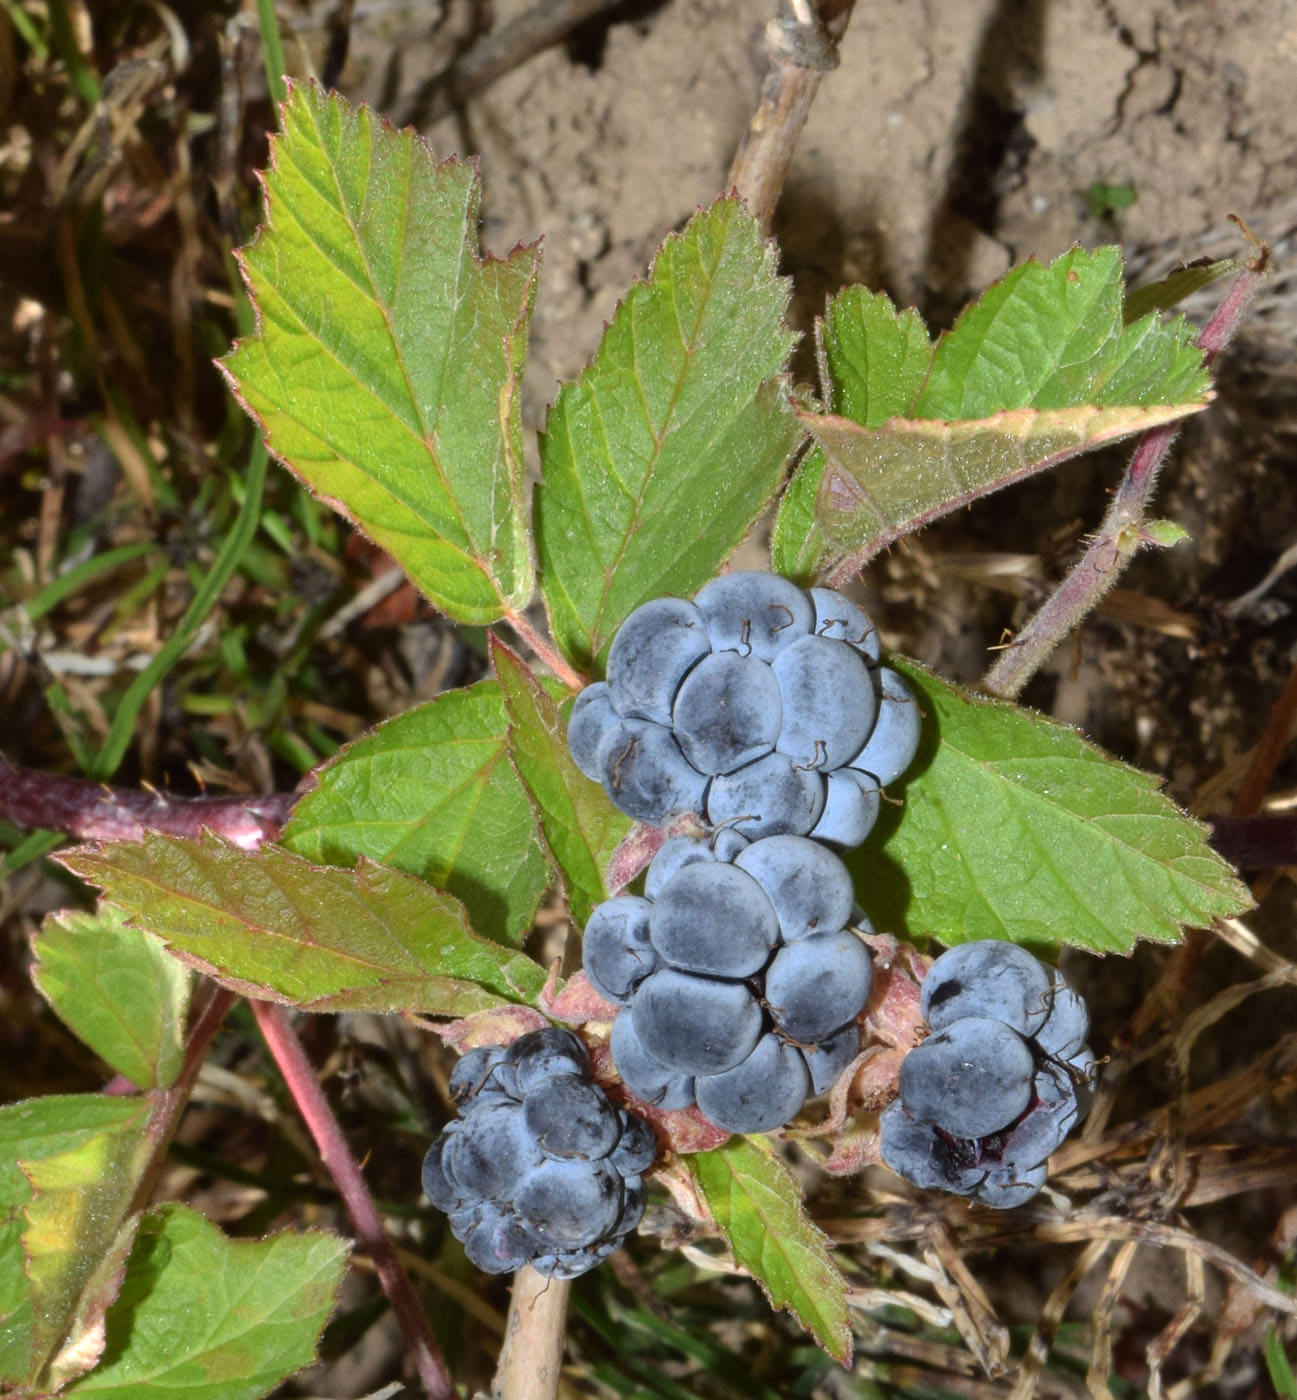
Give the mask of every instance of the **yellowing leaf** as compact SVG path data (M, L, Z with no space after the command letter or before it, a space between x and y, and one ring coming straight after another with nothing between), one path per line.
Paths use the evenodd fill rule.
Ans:
M1008 410L985 419L948 422L896 418L873 431L840 417L807 414L802 417L825 456L815 513L827 539L843 551L874 553L908 533L988 493L1089 450L1196 412L1201 405L1143 407Z
M0 1385L35 1384L70 1340L82 1341L118 1290L120 1264L133 1230L129 1210L153 1144L149 1129L150 1104L146 1099L84 1094L33 1099L0 1109ZM76 1357L65 1357L62 1373L75 1371ZM97 1345L82 1351L87 1364L96 1359Z
M136 1400L254 1400L315 1359L316 1342L335 1303L348 1252L345 1242L323 1231L282 1232L264 1240L231 1241L195 1210L174 1203L149 1212L143 1219L118 1300L108 1314L105 1356L97 1367L63 1393Z

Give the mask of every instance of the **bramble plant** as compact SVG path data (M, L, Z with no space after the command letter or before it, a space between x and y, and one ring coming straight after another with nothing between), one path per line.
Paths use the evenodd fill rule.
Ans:
M918 316L859 286L839 292L816 327L817 391L790 382L789 292L773 246L737 197L720 198L665 241L645 279L628 290L587 369L559 391L540 439L540 483L529 493L519 402L540 245L479 253L477 171L311 85L290 90L266 179L266 223L241 257L258 324L222 364L274 456L388 553L452 623L488 630L492 675L379 725L319 769L274 843L160 834L81 847L61 859L103 895L96 912L52 915L36 942L36 981L58 1015L120 1075L119 1094L38 1098L0 1110L5 1182L0 1263L0 1387L11 1393L257 1397L311 1360L347 1263L348 1242L323 1230L285 1231L263 1242L234 1241L185 1205L148 1203L166 1147L213 1035L236 995L248 996L396 1310L428 1393L454 1393L416 1299L281 1008L419 1015L470 1054L558 1021L577 1029L617 1107L598 1095L590 1130L611 1162L636 1102L611 1066L608 1003L578 969L579 935L599 906L633 888L664 836L622 814L568 752L567 719L575 692L603 676L618 627L646 602L697 595L773 510L772 571L798 584L846 587L879 551L949 511L1107 442L1145 435L1088 556L975 692L899 656L885 658L923 714L919 754L866 841L843 857L887 970L870 972L840 922L817 934L870 998L849 1024L865 1051L838 1081L832 1113L805 1107L791 1130L803 1152L832 1172L878 1162L877 1105L896 1094L897 1055L920 1038L918 947L1000 940L1051 958L1065 945L1115 955L1248 908L1248 892L1151 776L1111 758L1073 730L1011 703L1027 679L1138 549L1174 544L1179 532L1145 511L1173 425L1208 405L1211 340L1168 312L1190 286L1182 279L1128 294L1115 247L1018 265L934 339ZM642 1181L693 1212L691 1227L842 1363L851 1355L848 1285L774 1141L718 1129L697 1107L647 1108L660 1148ZM643 1141L607 1179L619 1194L586 1238L548 1196L558 1259L597 1263L637 1216ZM1040 1101L1038 1022L1014 1026L994 1019L1022 1062L997 1120L951 1119L970 1142ZM502 1180L473 1198L442 1174L439 1205L477 1212L464 1231L506 1219L528 1184ZM539 963L527 938L546 897L561 899L573 929L562 967ZM544 1113L516 1086L484 1089L476 1115ZM556 1159L543 1157L549 1176L594 1181L595 1168ZM830 766L847 763L873 721L873 708ZM535 1125L507 1151L542 1161ZM784 939L771 916L754 968ZM795 1054L794 1112L812 1080ZM594 974L606 993L631 995L607 970ZM924 1084L916 1068L902 1087L919 1104ZM667 834L701 834L687 814ZM515 1298L540 1296L521 1272ZM1194 283L1240 271L1217 264Z

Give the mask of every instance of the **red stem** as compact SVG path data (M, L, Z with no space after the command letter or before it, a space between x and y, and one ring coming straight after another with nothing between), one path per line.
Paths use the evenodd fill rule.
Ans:
M282 1007L262 1001L250 1000L257 1023L349 1212L360 1248L368 1254L401 1327L421 1381L430 1400L454 1400L455 1391L423 1309L388 1237L377 1209L298 1038Z
M152 1141L151 1156L136 1188L131 1210L141 1210L148 1204L166 1159L166 1155L193 1090L194 1084L214 1037L237 998L235 993L206 979L199 979L194 1000L194 1010L185 1045L185 1055L179 1075L171 1087L152 1091L148 1134ZM120 1092L119 1075L106 1086L105 1092L112 1094Z
M0 818L23 828L51 830L82 840L141 840L146 831L195 838L205 829L218 833L245 849L255 849L265 842L276 839L298 795L277 793L248 796L175 797L152 789L127 789L19 767L0 757Z
M585 684L587 679L566 662L551 643L539 633L521 613L508 613L504 619L544 664L548 666L559 679L571 689L579 691Z

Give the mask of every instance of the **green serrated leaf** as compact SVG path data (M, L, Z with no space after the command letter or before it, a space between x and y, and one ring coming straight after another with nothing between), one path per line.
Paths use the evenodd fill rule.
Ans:
M294 87L282 110L282 133L272 138L272 167L266 174L267 224L241 256L259 327L223 362L238 395L264 428L268 447L309 485L389 552L433 603L459 622L486 623L525 606L535 585L525 515L519 388L538 263L537 247L518 247L503 261L479 256L476 230L481 187L474 164L436 161L423 140L310 85Z
M613 806L600 786L584 776L570 757L566 741L566 727L555 699L514 652L496 642L491 651L509 719L512 760L533 800L547 843L561 874L569 906L578 925L584 927L594 906L609 896L605 876L609 860L632 824Z
M508 721L496 681L487 680L462 690L450 691L382 725L346 748L318 772L318 786L298 803L280 841L288 849L317 862L352 866L360 855L419 877L455 896L467 907L475 932L515 947L529 928L550 879L547 864L538 845L536 818L524 788L508 759Z
M922 745L911 776L903 785L904 809L887 809L873 838L848 858L868 913L879 927L950 944L996 937L1047 949L1067 944L1099 952L1126 952L1141 938L1166 942L1178 939L1182 926L1201 926L1251 907L1249 892L1208 844L1207 831L1162 794L1156 777L1114 759L1067 726L1005 702L974 696L910 662L897 661L925 713Z
M1045 267L1031 259L1014 268L962 313L952 330L939 339L933 351L931 369L908 417L953 420L984 418L1007 410L1202 404L1208 385L1201 353L1192 344L1194 332L1181 319L1164 326L1153 315L1127 326L1122 319L1122 255L1116 246L1088 252L1075 247Z
M809 1220L802 1207L802 1193L796 1179L763 1138L734 1136L721 1147L684 1158L735 1259L761 1286L773 1306L790 1310L828 1353L849 1366L852 1343L846 1300L846 1282L832 1261L828 1238Z
M207 833L197 841L149 834L141 841L74 850L59 857L75 873L100 887L107 902L121 907L136 926L150 930L189 961L237 991L314 1010L412 1011L458 1017L505 1004L532 1003L546 974L532 959L473 934L460 902L413 877L362 859L355 871L315 865L275 846L248 853Z
M183 1039L192 977L151 934L127 927L119 911L103 907L92 914L68 913L48 916L33 946L37 961L32 978L60 1018L110 1066L140 1088L168 1087L175 1081L183 1061Z
M537 535L544 593L555 636L566 656L587 672L594 667L624 617L643 601L665 594L689 595L715 574L772 498L800 434L781 373L793 341L783 319L789 291L775 271L775 251L738 200L726 197L693 218L683 232L666 240L646 281L635 286L618 309L589 368L558 394L542 442L542 484L536 495Z
M921 317L913 308L898 311L886 295L857 286L847 288L829 302L824 319L816 327L822 392L830 413L843 415L865 428L877 428L893 417L907 415L922 393L932 362L932 345Z
M316 1342L333 1307L346 1263L347 1243L323 1231L284 1232L263 1241L231 1241L193 1209L172 1203L145 1214L119 1296L107 1316L106 1350L99 1366L63 1392L161 1400L254 1400L315 1359Z
M148 1133L149 1105L144 1099L83 1095L34 1099L0 1109L0 1386L37 1383L83 1317L103 1308L116 1291L117 1277L101 1265L116 1258L129 1229L128 1212L152 1144Z
M827 462L806 459L812 476L794 481L779 559L792 560L794 516L804 522L810 491L816 492L815 516L827 545L812 541L806 556L847 555L855 567L893 541L960 506L1093 447L1184 417L1206 404L1208 379L1191 330L1181 318L1164 325L1152 313L1128 325L1123 319L1121 254L1115 247L1088 252L1075 248L1046 267L1032 260L1018 266L992 287L931 348L914 312L897 313L887 298L851 288L832 301L819 338L828 414L801 414Z

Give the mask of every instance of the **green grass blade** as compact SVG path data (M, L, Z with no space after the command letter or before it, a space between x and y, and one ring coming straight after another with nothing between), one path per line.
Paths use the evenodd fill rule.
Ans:
M235 571L257 528L268 461L264 446L259 442L251 449L243 503L233 529L226 538L211 569L196 593L179 626L130 685L117 708L110 731L88 774L97 781L107 781L120 765L129 746L140 711L150 695L184 653Z
M257 12L267 78L271 96L276 106L286 100L287 92L284 76L286 65L275 13L275 0L257 0Z
M92 580L150 552L154 546L150 543L142 541L109 550L90 558L61 574L24 605L27 616L33 622L44 616Z

